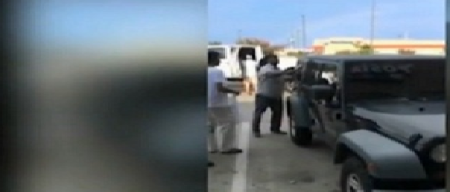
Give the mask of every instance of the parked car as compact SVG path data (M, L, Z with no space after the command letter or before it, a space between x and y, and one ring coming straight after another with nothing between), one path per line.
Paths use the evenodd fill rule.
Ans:
M445 56L385 55L344 55L342 56L308 56L303 67L298 69L295 81L298 85L287 100L287 110L290 123L290 135L292 142L301 147L308 147L317 139L334 148L334 163L341 164L340 187L342 192L409 191L445 191L446 136L445 123Z

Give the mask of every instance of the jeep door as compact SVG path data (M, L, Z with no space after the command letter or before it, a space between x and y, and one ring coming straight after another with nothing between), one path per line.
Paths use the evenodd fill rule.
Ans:
M342 103L341 99L340 82L340 67L339 63L329 62L331 63L325 63L319 64L319 69L317 82L320 84L325 84L329 85L333 87L333 92L328 99L320 100L315 100L314 103L315 109L311 112L316 113L314 117L320 117L320 121L318 122L324 131L322 136L324 140L328 142L333 145L337 138L341 133L345 131L346 126L345 126Z
M322 65L316 60L310 60L306 62L304 68L303 66L302 85L301 83L302 90L308 101L308 105L309 105L308 109L312 122L311 129L319 132L319 135L324 135L325 129L325 123L319 109L321 101L316 100L309 90L312 85L316 85L320 83L320 68Z
M310 61L305 62L304 67L302 67L302 69L301 82L299 86L301 91L306 98L308 102L309 107L308 108L309 114L312 119L310 120L314 122L315 123L312 123L311 127L314 131L319 130L319 132L323 132L325 131L323 126L322 119L318 112L317 106L315 101L309 90L310 86L317 84L318 80L318 76L320 71L319 64L313 60L308 60Z

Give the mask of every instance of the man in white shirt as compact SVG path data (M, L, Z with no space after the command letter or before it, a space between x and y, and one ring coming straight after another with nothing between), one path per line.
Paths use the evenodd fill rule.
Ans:
M260 67L258 71L258 88L256 93L255 104L255 109L253 118L252 127L255 137L261 137L260 128L260 124L261 118L266 109L270 108L272 112L271 123L270 130L275 134L286 134L285 132L280 130L282 118L283 110L283 104L284 82L283 76L284 72L278 68L279 58L275 55L271 54L266 56L265 61L267 63Z
M234 113L234 109L229 100L228 94L239 94L239 92L229 89L228 89L223 85L226 80L223 71L217 68L220 62L220 57L219 53L210 51L208 54L208 118L208 124L211 129L208 139L209 147L210 152L217 152L219 149L222 154L233 154L242 153L241 149L236 148L235 130L237 125L237 120ZM219 130L219 134L221 138L221 142L220 147L217 147L217 141L215 135L215 130Z

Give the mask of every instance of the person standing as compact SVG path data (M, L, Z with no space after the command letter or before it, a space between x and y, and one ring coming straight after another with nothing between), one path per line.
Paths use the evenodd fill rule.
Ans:
M253 86L252 88L254 92L257 92L258 82L258 72L260 71L261 67L262 67L267 63L266 61L266 57L264 57L260 59L258 63L255 64L254 69L254 76L251 81L252 81L252 86Z
M210 51L208 54L208 88L208 126L211 128L208 140L209 142L209 148L210 152L215 152L219 150L223 154L233 154L242 153L241 149L236 148L236 138L235 131L237 124L237 120L234 111L234 107L229 100L228 94L234 94L238 96L239 92L225 87L224 83L226 80L223 71L217 68L220 62L220 55L216 52ZM219 130L219 135L221 139L220 147L217 147L216 130Z
M261 59L260 60L257 65L256 68L256 73L258 73L263 66L267 64L267 60L266 56Z
M270 54L265 57L264 65L259 67L258 74L258 86L255 99L255 108L253 116L252 127L255 137L261 137L260 126L261 119L263 115L267 108L270 108L272 113L270 129L272 133L277 134L286 134L286 132L280 130L281 125L283 110L283 101L284 83L283 76L284 72L278 68L279 59L275 54Z
M257 62L254 60L253 59L251 55L247 55L245 62L246 74L246 91L249 95L253 95L255 93L256 89L257 81L256 82L257 76L256 70L257 66Z

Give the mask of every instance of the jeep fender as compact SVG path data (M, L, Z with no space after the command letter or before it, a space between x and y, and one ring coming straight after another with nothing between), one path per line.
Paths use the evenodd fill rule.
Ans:
M426 172L425 172L419 159L416 154L405 146L393 140L371 131L367 130L356 130L341 135L338 139L334 157L334 163L341 163L346 159L348 155L352 154L357 156L363 160L368 164L368 170L370 174L376 178L391 179L423 179L427 178Z
M287 100L287 104L288 116L294 121L296 126L299 127L303 128L307 128L311 127L311 118L309 113L308 104L307 100L301 95L303 94L292 94Z

